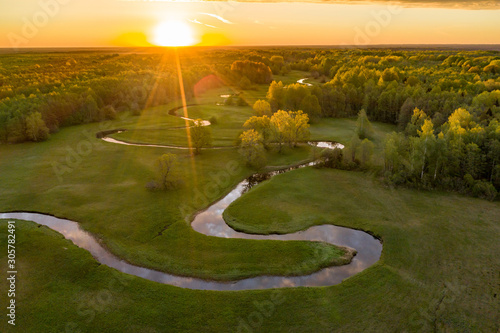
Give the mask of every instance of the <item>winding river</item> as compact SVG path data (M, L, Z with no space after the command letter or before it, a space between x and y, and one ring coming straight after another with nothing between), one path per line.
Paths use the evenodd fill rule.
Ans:
M48 215L30 212L22 212L0 213L0 219L15 219L31 221L44 225L58 232L78 246L89 251L98 262L123 272L157 282L190 289L209 290L247 290L292 287L303 287L326 286L338 284L345 279L362 271L378 261L382 251L382 245L380 241L366 232L332 225L323 225L313 226L303 231L281 235L257 235L238 232L229 227L223 219L222 214L226 207L255 185L276 175L295 169L313 165L313 162L295 167L262 174L256 174L242 181L231 191L221 199L213 203L205 210L197 214L191 223L194 230L208 236L262 240L262 239L283 241L287 240L318 241L354 249L358 252L349 264L324 268L312 274L301 276L260 276L229 282L212 281L189 277L179 276L133 265L117 257L103 247L93 235L82 229L77 222ZM322 147L331 148L343 146L326 142L310 143ZM119 144L129 144L116 140L106 140L107 142ZM159 147L159 145L139 144L143 146ZM173 146L168 146L168 148L180 148Z
M311 83L303 82L309 78L304 78L302 79L297 80L297 83L306 85L307 86L313 86Z

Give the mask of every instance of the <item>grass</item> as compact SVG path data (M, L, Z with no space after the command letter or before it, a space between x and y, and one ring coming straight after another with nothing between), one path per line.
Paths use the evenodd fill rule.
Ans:
M213 139L212 146L226 146L231 147L235 145L236 138L243 130L243 123L254 114L252 110L249 106L244 107L238 106L218 106L214 104L207 104L205 105L188 107L189 117L193 119L209 119L214 116L218 122L210 127ZM168 145L188 146L186 129L173 128L167 129L162 125L154 127L149 126L144 126L139 119L136 125L130 126L126 132L115 134L111 137L129 142L163 144ZM148 118L152 116L148 115L152 111L156 114L158 107L151 110L144 110L143 115ZM167 114L169 109L167 106L163 108L163 113ZM182 122L181 126L186 125L183 119ZM178 114L182 114L182 110L178 110ZM172 118L179 119L178 117L169 116Z
M45 142L0 146L0 180L4 189L0 195L0 211L38 211L78 221L86 229L98 237L116 255L134 264L176 274L219 280L232 280L258 275L294 275L308 273L330 264L341 255L335 251L336 247L324 244L319 245L308 242L259 242L209 237L194 232L186 222L192 214L224 195L240 181L255 171L248 168L236 149L206 150L199 156L191 157L187 151L162 148L125 146L103 142L95 138L95 132L117 128L128 128L132 130L115 135L132 141L173 144L185 144L185 129L172 130L167 128L184 125L184 120L167 114L176 103L167 105L144 110L140 116L123 115L114 121L65 128ZM230 88L221 88L199 96L196 102L204 105L189 108L190 117L207 119L214 115L220 119L213 129L216 144L232 144L243 123L252 113L251 107L221 107L214 104ZM146 182L154 178L155 160L164 153L177 153L185 178L184 186L165 193L152 193L145 189ZM294 164L309 159L310 147L303 146L283 154L267 152L268 166L273 167ZM314 255L315 246L327 247L331 256L323 258ZM297 264L313 258L307 272ZM232 163L237 166L235 171L227 167ZM215 190L209 185L218 184ZM138 133L142 134L140 138L134 137ZM284 252L289 254L282 260Z
M370 269L342 284L337 290L353 290L352 300L337 310L345 314L347 326L356 331L368 330L385 331L411 329L411 314L419 318L412 323L423 321L426 325L420 325L423 331L433 330L433 326L414 309L416 304L435 321L440 331L498 331L499 309L497 284L499 267L500 204L448 194L384 188L364 174L322 169L307 168L280 175L253 189L228 207L224 214L227 223L240 230L255 233L288 233L307 228L312 225L328 223L367 230L382 237L384 244L382 259L377 267ZM365 296L367 301L363 305L365 314L358 314L352 302L361 301ZM371 285L359 285L360 280L369 281ZM369 316L373 316L386 322L378 323ZM440 297L445 297L446 303L439 304ZM400 324L390 323L397 318L401 320ZM415 305L410 304L413 298Z
M498 274L500 263L498 258L500 229L498 222L500 204L455 195L399 189L384 188L365 174L333 170L306 168L278 176L251 191L236 202L245 201L250 205L256 196L281 193L267 198L268 203L261 218L301 205L291 222L280 227L282 231L297 230L316 223L311 216L336 224L373 231L384 239L384 248L381 260L372 267L336 286L331 287L231 292L192 291L159 284L126 275L99 264L85 251L78 248L55 232L28 222L17 222L19 275L18 316L16 331L31 332L64 331L67 327L84 332L167 332L188 331L225 332L243 331L304 332L431 332L436 331L459 332L497 332L499 327ZM250 212L257 210L237 211L231 205L230 213L248 226L260 225ZM0 224L0 247L6 248L6 222ZM11 332L4 319L0 324L1 332ZM1 251L0 265L6 265L6 252ZM6 279L1 279L0 288L6 291Z
M0 198L0 211L26 210L44 212L78 221L85 229L98 236L113 253L135 264L183 275L222 280L230 280L263 274L299 274L297 263L305 261L315 252L310 242L297 242L291 245L280 242L256 242L245 240L229 240L201 235L193 231L186 222L186 218L226 193L240 181L254 172L245 165L236 149L216 151L204 151L200 156L190 157L187 152L160 148L130 147L106 143L93 138L89 139L82 133L95 133L101 127L98 123L64 129L46 142L1 146L0 179L3 188ZM154 177L154 164L158 156L168 152L177 154L186 179L184 186L176 190L164 193L150 192L145 189L145 184ZM304 148L288 155L270 154L270 165L291 164L308 157L308 150ZM92 147L90 152L76 157L69 153L87 145ZM203 196L208 185L216 182L221 184L214 189L210 187L209 195ZM317 258L316 269L326 264L323 258ZM228 163L234 163L238 169L228 172ZM69 170L58 177L53 165L60 170ZM290 253L285 260L281 260L283 252ZM297 267L296 272L290 272L289 266ZM76 161L67 162L68 156Z
M311 135L311 139L317 141L333 141L341 143L345 145L349 143L355 133L356 125L356 118L324 118L312 123L310 129ZM375 144L371 163L375 165L383 165L384 161L384 143L385 135L393 131L396 131L396 126L389 124L372 122L373 132L373 137L369 138Z
M231 292L193 291L160 284L123 274L98 263L84 250L78 248L55 232L28 222L17 223L18 301L16 331L29 332L79 331L84 332L160 332L193 331L228 332L240 331L305 332L416 332L449 331L496 332L499 328L498 278L500 245L499 204L451 194L386 188L366 174L333 170L305 168L278 176L256 187L231 205L225 213L228 222L240 229L263 233L297 231L316 224L329 223L367 230L383 238L384 246L381 260L370 268L333 287ZM0 211L26 210L44 212L74 220L101 239L113 253L135 264L178 274L221 280L227 280L263 274L304 274L302 262L313 263L312 270L329 264L340 255L335 247L327 246L330 258L315 258L315 247L327 245L308 242L257 241L208 237L194 232L185 221L194 213L226 193L241 180L252 173L235 149L206 151L193 158L185 151L161 148L127 147L96 140L94 134L101 130L126 127L129 140L165 140L165 144L183 143L183 130L163 131L165 127L182 126L184 121L165 113L177 103L148 109L139 118L124 114L119 120L65 128L45 142L0 146ZM191 117L217 117L219 123L213 127L214 144L229 145L244 118L251 115L251 107L219 107L214 104L230 88L222 88L200 96L197 102L205 106L189 108ZM165 194L149 192L143 186L154 176L154 163L157 157L168 152L177 154L186 177L185 186ZM311 140L331 140L347 143L353 135L355 119L322 119L311 126ZM308 159L310 147L303 146L285 154L268 153L269 166L282 166ZM394 129L391 125L373 124L378 157L385 133ZM261 86L244 94L250 102L263 97L267 87ZM6 223L0 220L0 247L6 249ZM6 251L0 251L0 270L6 271ZM221 184L209 195L203 195L207 186L214 183ZM14 331L1 320L0 332ZM0 279L0 290L7 290L7 279ZM6 304L6 295L2 291L0 304ZM298 72L290 80L308 76ZM230 163L237 165L237 170L230 171Z

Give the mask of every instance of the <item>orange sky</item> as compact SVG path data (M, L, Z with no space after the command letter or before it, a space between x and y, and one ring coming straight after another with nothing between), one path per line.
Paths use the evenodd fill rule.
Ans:
M194 2L92 0L19 0L14 2L4 1L0 2L0 47L57 47L143 45L153 42L153 31L162 22L174 19L184 22L191 27L196 43L243 45L357 45L380 44L500 44L500 11L492 9L483 10L435 8L417 5L412 7L389 7L379 1L361 5L345 4L288 3Z

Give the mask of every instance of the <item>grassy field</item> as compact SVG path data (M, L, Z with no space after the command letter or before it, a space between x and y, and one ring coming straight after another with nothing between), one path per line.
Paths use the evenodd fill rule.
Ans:
M227 332L241 331L282 332L294 331L301 332L497 332L499 328L498 273L500 267L498 239L500 235L498 220L500 209L499 204L455 195L384 188L362 173L307 168L278 176L251 191L232 206L228 211L244 225L267 230L259 218L270 218L281 212L292 211L298 215L280 227L281 231L297 230L321 221L368 230L382 237L384 244L382 258L376 265L336 286L320 288L302 288L258 291L220 292L191 291L155 283L122 274L99 264L85 251L77 248L58 234L44 227L38 228L32 223L18 223L18 256L20 263L17 330L25 332L60 332L68 328L72 331L95 332L96 328L103 332L165 332L188 331ZM266 210L258 216L237 210L241 201L251 206L257 196L266 196ZM0 223L0 247L6 248L6 223ZM1 251L1 266L6 262L6 252ZM6 322L1 321L0 331L6 331ZM5 291L6 281L2 278L0 286ZM292 207L301 206L300 212Z
M243 123L250 117L255 115L252 109L253 104L259 99L265 99L269 85L256 85L251 89L243 91L237 88L225 87L210 90L192 99L188 104L199 104L199 106L192 106L188 107L189 118L196 119L209 119L213 117L217 120L211 127L213 139L213 146L234 146L237 137L243 130ZM122 127L128 131L112 135L114 138L128 142L188 146L185 129L174 128L185 125L185 121L168 115L169 110L177 105L174 103L166 105L145 109L139 118L124 117L121 122ZM348 134L354 127L355 123L348 121L339 124L335 127L330 127L331 121L322 119L312 130L312 139L318 139L332 140L332 131L342 127L342 136L338 138L349 141L352 134ZM306 78L309 73L298 71L291 71L287 76L275 76L274 80L281 81L285 84L291 84L302 78ZM231 106L222 105L226 99L220 95L241 93L241 97L247 102L248 106ZM183 109L177 111L178 115L183 115ZM318 83L313 78L307 82Z
M18 294L18 332L166 332L189 331L232 332L332 332L434 332L497 332L500 309L498 299L500 204L450 194L386 188L364 173L307 168L280 175L254 188L226 209L227 222L240 229L263 233L297 231L316 224L328 223L362 229L380 236L384 242L383 256L377 264L337 286L327 287L231 292L194 291L163 285L123 274L98 263L84 250L78 248L55 232L28 222L17 223ZM193 158L187 151L160 148L122 146L95 139L95 132L118 128L130 129L114 136L128 141L186 145L184 129L167 129L184 125L184 120L166 114L173 104L146 109L141 116L122 115L115 121L64 128L45 142L0 146L0 211L37 211L75 220L100 239L116 255L138 265L178 274L220 280L228 280L264 274L305 274L303 262L312 270L322 267L339 255L335 247L309 242L257 241L208 237L194 232L187 222L192 215L226 193L240 181L254 172L246 166L236 149L208 150ZM230 88L221 88L199 96L195 102L203 105L189 108L190 117L217 118L217 124L213 126L214 145L231 146L245 119L252 115L251 107L228 107L215 105ZM164 193L146 191L145 184L154 177L154 162L163 153L177 153L186 181L179 189ZM354 119L323 119L311 126L311 140L331 140L347 143L354 133ZM302 146L284 154L268 153L269 166L285 166L309 159L311 147ZM389 125L374 124L376 153L379 159L384 135L395 128ZM265 96L266 86L244 93L249 102ZM7 241L6 222L0 220L0 247L5 249ZM315 258L316 246L328 247L331 258ZM0 251L0 270L6 272L7 252ZM292 81L304 77L302 72L293 72L286 78ZM15 331L1 320L0 332ZM7 281L2 277L0 289L7 290ZM6 304L6 295L2 292L0 304Z
M205 104L207 105L194 106L188 107L189 117L193 119L204 119L208 120L212 117L216 117L216 123L210 126L213 139L212 146L235 146L236 139L243 130L243 123L254 114L250 107L232 106L218 106L214 104ZM144 127L140 121L134 126L125 132L112 135L112 137L129 142L167 144L188 147L187 137L185 128L176 128L167 129L163 126L151 127L148 126ZM163 112L167 114L168 108L163 106ZM148 116L149 110L142 112ZM178 114L182 115L182 110L178 110ZM185 125L184 120L182 120L182 125ZM180 119L179 118L170 116L172 118ZM157 108L154 108L155 113Z
M191 157L188 152L161 148L131 147L97 141L93 136L103 125L99 123L63 129L46 142L16 145L7 145L0 147L0 180L2 184L2 192L0 196L0 211L26 210L44 212L78 221L86 229L99 237L111 251L133 263L183 275L225 280L263 274L288 274L290 265L294 266L310 257L315 250L310 242L298 242L294 244L257 242L207 237L194 232L186 222L187 218L227 192L240 181L251 174L253 170L248 169L236 149L216 151L205 151L199 156ZM158 156L168 152L177 153L185 176L185 184L176 190L163 193L146 191L145 185L154 175L154 164ZM293 164L308 157L309 152L306 147L285 155L269 153L270 165ZM207 192L206 187L215 182L221 185ZM235 170L227 168L231 163L237 166ZM286 258L282 258L282 252L290 253ZM318 261L317 269L326 263ZM90 147L88 152L82 147Z
M499 204L447 194L388 189L360 173L308 168L277 176L231 204L225 212L226 221L233 226L246 231L262 233L273 232L287 233L303 229L312 225L329 223L368 230L383 238L384 244L382 259L377 267L360 274L373 284L364 290L349 287L354 280L359 281L360 277L354 277L337 289L354 290L353 299L339 310L349 318L351 330L360 331L360 327L373 328L385 328L379 331L401 331L405 328L411 331L409 319L414 315L420 320L426 321L423 314L414 314L412 302L421 307L432 320L426 330L432 331L434 323L439 331L472 331L497 332L500 310L498 299L498 281L500 243ZM363 306L362 314L355 311L356 298ZM399 326L389 323L397 317L403 320ZM382 322L377 325L371 316ZM362 303L361 298L366 298L367 303Z
M226 193L240 181L255 171L248 168L236 149L206 150L199 156L191 157L187 151L162 148L125 146L103 142L95 138L95 133L103 130L126 128L131 130L114 136L127 141L187 145L185 129L171 129L185 124L183 120L167 113L180 102L173 102L167 105L145 109L140 116L121 114L117 120L64 128L45 142L0 146L0 179L3 191L0 195L0 211L38 211L78 221L84 228L97 236L114 253L132 263L176 274L220 280L230 280L263 274L283 275L307 273L296 264L312 258L313 264L308 266L312 271L325 266L337 257L334 247L321 244L332 249L330 258L314 258L315 245L308 242L255 242L244 240L230 240L207 237L194 232L186 222L192 215ZM212 127L215 145L233 145L243 123L252 113L251 107L217 106L223 99L220 95L233 91L228 87L208 91L188 103L202 105L189 108L189 117L207 119L213 116L219 120ZM186 181L179 189L163 193L152 193L145 189L146 183L154 178L154 165L157 158L164 153L177 153ZM310 158L310 147L303 146L282 154L267 152L268 166L273 167L292 165ZM265 96L266 86L259 86L261 97ZM214 182L218 185L215 190L206 191ZM237 165L236 171L229 168L231 164ZM289 254L282 260L284 251Z

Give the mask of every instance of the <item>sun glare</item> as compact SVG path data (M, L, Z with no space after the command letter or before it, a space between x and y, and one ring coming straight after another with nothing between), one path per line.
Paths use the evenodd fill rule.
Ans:
M189 25L184 22L176 20L169 20L161 23L155 28L154 33L154 44L161 46L169 46L173 47L178 46L189 46L195 44L195 40L192 29Z

